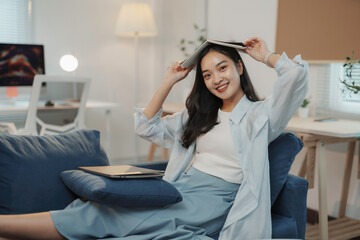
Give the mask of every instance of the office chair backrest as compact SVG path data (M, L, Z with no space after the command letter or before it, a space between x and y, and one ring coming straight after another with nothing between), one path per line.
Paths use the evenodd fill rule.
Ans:
M86 103L88 96L91 79L83 77L63 76L36 75L33 83L29 106L28 110L25 124L25 128L19 134L34 135L56 134L61 133L68 132L73 130L85 128L85 111ZM73 122L62 126L58 125L50 124L46 123L40 119L37 115L38 110L38 106L41 90L43 83L66 83L83 84L83 90L80 98L80 102L71 104L78 107L77 114ZM40 126L40 130L36 129L38 124Z

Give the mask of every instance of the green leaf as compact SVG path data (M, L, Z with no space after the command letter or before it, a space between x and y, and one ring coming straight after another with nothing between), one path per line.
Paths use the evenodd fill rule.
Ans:
M184 44L185 43L185 39L181 39L181 44Z
M186 51L186 47L181 47L181 51Z
M310 103L310 100L308 100L312 97L307 98L309 99L305 98L304 97L301 107L304 108Z
M350 59L350 57L346 57L346 60L349 61Z
M194 24L194 29L198 30L198 25L196 24Z

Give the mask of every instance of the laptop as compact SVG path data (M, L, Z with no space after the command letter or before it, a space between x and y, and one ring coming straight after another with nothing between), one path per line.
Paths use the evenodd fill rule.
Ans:
M141 178L160 177L164 175L164 171L159 170L155 170L127 165L117 165L115 166L97 166L79 167L77 168L86 172L110 178Z

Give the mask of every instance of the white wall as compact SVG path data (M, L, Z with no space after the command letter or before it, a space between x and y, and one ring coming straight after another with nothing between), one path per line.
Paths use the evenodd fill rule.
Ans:
M36 42L45 44L47 72L53 74L63 73L58 65L58 61L61 55L73 51L77 56L80 62L79 68L76 74L93 77L93 81L90 93L90 99L118 102L122 106L121 110L114 111L111 119L112 135L111 151L109 155L111 159L132 159L134 155L132 122L133 52L133 40L124 38L120 39L113 34L118 11L125 0L35 0L34 4L35 28L35 38ZM178 47L180 38L192 39L196 36L192 27L195 22L202 28L205 24L205 0L194 1L188 0L183 1L167 0L147 0L153 8L159 32L158 37L147 39L140 39L140 73L139 102L143 105L150 99L152 94L160 83L167 68L172 62L184 58ZM209 38L228 40L244 40L251 36L260 36L266 40L270 49L274 49L275 43L277 4L277 0L229 0L221 1L209 0L208 24ZM328 209L330 214L336 216L337 212L343 174L346 147L343 143L327 147L326 156L328 160ZM244 61L256 88L262 97L270 96L272 86L277 77L275 71L245 56ZM351 181L347 215L360 219L360 187L359 182L356 178L357 161L354 161L353 176ZM93 111L88 113L87 125L104 131L104 114L100 111ZM185 89L191 86L192 79L187 79L174 88L167 101L176 102L183 98ZM316 105L316 84L317 66L310 66L309 77L309 95L313 96L313 105ZM308 206L317 210L317 180L314 189L309 190ZM147 142L139 139L140 156L145 156L149 146ZM296 159L291 173L297 173L300 168L300 162Z

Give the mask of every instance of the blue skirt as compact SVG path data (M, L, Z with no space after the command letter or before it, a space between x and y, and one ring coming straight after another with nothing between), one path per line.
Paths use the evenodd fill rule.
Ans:
M177 182L171 183L176 187L183 197L183 201L178 203L160 208L129 208L108 206L89 201L76 200L63 210L50 212L55 225L60 234L69 239L111 239L144 240L154 239L158 240L177 239L195 239L201 236L217 234L221 230L239 188L239 184L231 183L217 177L202 172L194 168L190 168L188 172L183 174Z

